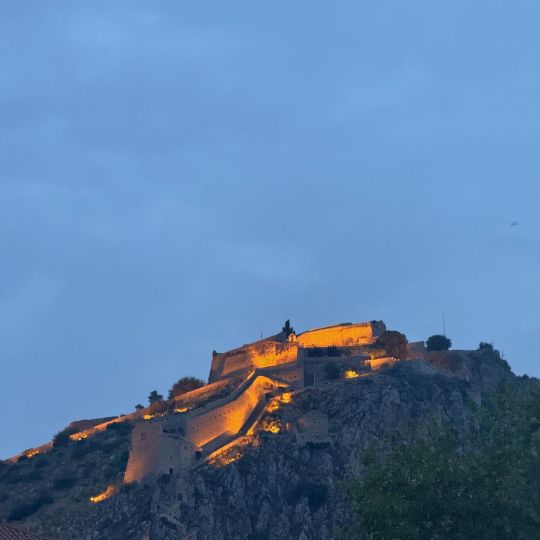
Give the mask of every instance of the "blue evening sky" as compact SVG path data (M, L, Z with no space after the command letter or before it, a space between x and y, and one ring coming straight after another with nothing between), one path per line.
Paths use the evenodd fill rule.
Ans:
M340 322L380 319L415 341L441 331L443 311L448 333L457 348L475 348L481 340L494 342L517 372L539 376L540 310L540 3L536 0L373 1L219 2L136 1L0 2L0 457L46 441L71 420L130 412L154 388L164 393L183 374L207 377L212 349L224 350L278 331L286 317L299 329Z

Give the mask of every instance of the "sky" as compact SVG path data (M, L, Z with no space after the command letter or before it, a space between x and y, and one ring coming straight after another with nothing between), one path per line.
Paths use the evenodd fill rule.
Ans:
M518 374L540 375L538 344L540 340L540 3L536 0L376 1L177 2L173 1L0 2L0 444L0 459L45 442L72 420L129 413L155 389L164 394L184 374L207 378L212 350L222 351L279 331L288 317L297 331L334 323L379 319L417 341L442 331L442 315L455 348L476 348L480 341L493 342Z

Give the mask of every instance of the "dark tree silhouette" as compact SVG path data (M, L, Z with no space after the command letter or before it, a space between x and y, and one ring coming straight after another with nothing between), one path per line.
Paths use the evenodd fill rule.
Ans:
M401 359L407 357L407 346L408 342L405 335L397 331L386 331L376 340L375 347L384 349L386 354L395 358Z
M159 401L163 400L163 396L160 394L155 390L154 390L149 394L148 399L150 405L151 405Z
M175 397L190 391L201 387L205 385L204 381L198 378L190 376L186 376L178 380L170 389L168 398L171 399L175 398Z
M136 410L141 410L145 408L142 404L137 404L135 407Z
M451 346L451 340L443 335L434 335L429 337L426 343L426 347L428 351L443 351L448 350Z
M70 436L78 431L73 428L66 428L56 434L53 438L53 447L57 447L66 446L70 443L71 439Z
M147 410L149 415L161 414L167 412L170 408L170 407L167 401L162 400L158 400L153 403L149 406Z
M291 326L290 321L288 318L285 322L284 326L282 327L282 331L287 337L292 334L295 333L294 328Z

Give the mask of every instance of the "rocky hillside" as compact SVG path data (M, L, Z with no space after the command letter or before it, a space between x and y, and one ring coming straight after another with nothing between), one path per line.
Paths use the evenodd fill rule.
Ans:
M457 429L465 453L471 442L479 408L501 381L520 384L496 351L432 353L426 362L406 362L364 377L336 381L303 390L290 402L264 415L254 436L244 438L210 463L201 465L180 477L163 477L155 488L124 486L110 498L94 504L88 499L105 490L108 485L118 485L126 462L131 426L127 423L117 425L84 441L72 441L56 447L48 454L3 466L0 472L0 515L52 539L167 539L190 538L199 540L254 539L338 539L349 517L343 486L345 480L364 476L363 456L369 451L385 456L399 443L414 443L434 425L447 424ZM331 443L299 446L286 426L312 408L328 414ZM278 426L278 433L263 430L269 425Z

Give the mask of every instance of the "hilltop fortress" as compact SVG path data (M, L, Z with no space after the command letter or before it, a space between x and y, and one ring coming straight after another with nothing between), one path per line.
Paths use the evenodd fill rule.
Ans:
M186 377L173 384L169 399L153 399L147 408L137 407L130 414L71 422L48 444L26 450L0 465L0 516L19 519L33 531L63 538L130 538L160 540L287 538L329 540L343 529L346 501L337 485L344 480L362 478L366 470L365 456L374 453L381 458L404 444L411 448L434 432L437 437L448 429L459 437L459 449L473 449L481 434L476 427L493 408L493 394L505 407L522 405L521 394L536 391L539 382L514 376L505 360L490 343L481 342L476 350L449 350L449 339L441 335L430 336L427 342L410 343L403 333L387 330L381 321L340 324L296 334L287 322L280 333L225 352L212 352L207 383ZM522 426L529 426L524 415Z
M213 352L208 384L200 388L183 394L174 399L168 414L144 416L145 420L136 424L133 430L130 454L124 477L125 482L153 483L161 475L177 474L214 457L223 449L243 437L252 434L265 410L277 402L290 400L293 395L306 387L325 383L330 379L339 377L352 378L398 360L384 356L384 351L377 351L373 346L387 328L381 320L357 324L347 323L310 330L297 335L293 331L280 333L223 353ZM298 420L294 429L299 443L328 441L328 420L315 411ZM409 344L409 351L412 356L422 354L423 344Z

